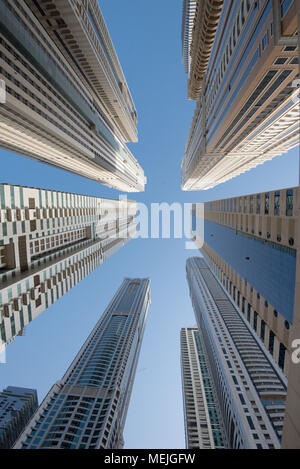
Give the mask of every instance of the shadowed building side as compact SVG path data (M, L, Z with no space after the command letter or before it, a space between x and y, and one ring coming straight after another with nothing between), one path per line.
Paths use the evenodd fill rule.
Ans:
M56 0L38 2L31 0L24 1L0 0L0 23L1 27L0 44L0 77L5 84L6 98L0 107L0 144L2 148L75 173L120 190L129 192L143 191L146 180L142 169L126 145L126 141L137 141L137 115L134 104L100 9L97 0L84 1Z
M218 22L216 32L212 30L211 38L214 42L208 49L209 57L204 56L197 65L202 65L197 87L197 104L182 162L182 190L203 190L211 188L290 150L299 145L299 104L297 88L297 80L299 72L299 61L297 47L297 0L251 2L247 0L233 0L224 3L221 15L216 15ZM203 17L196 14L192 45L196 38L197 28L205 21ZM197 58L198 47L194 52L191 46L192 61ZM207 2L199 2L197 8L203 8Z

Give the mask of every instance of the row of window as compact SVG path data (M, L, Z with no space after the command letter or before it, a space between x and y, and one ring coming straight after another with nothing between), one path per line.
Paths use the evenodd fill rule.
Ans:
M241 310L251 325L253 306L249 303L248 303L246 312L246 300L243 296L241 302L241 295L240 293L228 278L224 276L223 283L226 288L229 292L233 299ZM266 322L261 318L261 323L260 330L258 330L258 320L259 316L257 312L253 310L253 319L252 326L255 331L259 336L265 344ZM280 343L279 348L278 364L283 370L284 368L285 354L286 348L284 344ZM269 340L267 346L269 351L273 356L274 350L274 340L275 336L274 332L270 328L269 333ZM290 323L285 319L285 328L288 329L290 328ZM278 312L274 309L274 317L278 317ZM267 300L265 300L265 305L266 309L269 305ZM257 298L260 299L260 295L261 294L257 293Z
M294 202L294 189L290 189L283 191L276 191L271 193L271 197L269 192L263 194L259 194L221 200L205 203L205 209L209 211L216 211L230 213L237 213L267 215L272 215L271 210L271 202L273 202L273 212L274 216L279 216L281 211L281 205L284 205L284 196L285 198L285 215L289 217L293 216ZM272 197L272 200L269 198Z

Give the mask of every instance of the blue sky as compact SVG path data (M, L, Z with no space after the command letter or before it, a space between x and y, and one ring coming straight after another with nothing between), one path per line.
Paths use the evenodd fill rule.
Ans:
M124 435L126 448L181 448L185 447L181 387L179 335L180 328L196 324L189 297L185 273L186 258L198 252L185 250L185 240L171 239L138 239L132 241L31 323L26 329L26 336L17 338L7 349L7 364L1 364L0 388L12 385L37 388L40 402L52 384L61 377L125 277L151 277L152 301ZM128 145L144 169L148 182L145 193L130 194L129 198L148 204L155 202L199 202L243 194L294 186L298 184L298 148L243 175L208 191L187 193L180 190L180 165L196 102L187 101L187 80L181 61L181 22L182 0L101 0L100 5L121 63L138 112L139 143ZM1 150L1 182L46 188L106 197L118 198L119 192L102 186L97 183Z

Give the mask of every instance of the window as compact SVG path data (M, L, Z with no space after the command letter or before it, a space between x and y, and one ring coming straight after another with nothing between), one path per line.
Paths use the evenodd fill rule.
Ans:
M35 207L35 199L33 198L29 198L29 209L34 209Z
M269 347L269 351L273 356L274 346L274 340L275 336L273 332L273 331L270 330L269 339L269 344L268 349Z
M263 319L261 322L261 328L260 337L263 342L264 342L265 336L265 322Z
M288 57L279 57L275 60L274 65L281 65L285 64L288 59L286 58Z
M269 213L269 193L266 193L265 196L265 215L268 215Z
M293 216L293 190L287 190L286 193L286 216Z
M256 201L256 214L260 214L261 200L261 195L259 194L257 194Z
M281 5L281 14L282 18L283 18L289 9L293 2L293 0L284 0Z
M279 366L283 369L284 368L285 356L286 347L281 343L280 344L279 353L279 357L278 362Z
M268 40L267 33L266 33L263 38L262 43L262 51L265 50L266 46L267 46Z
M279 216L280 214L280 191L276 191L274 197L274 214L275 216Z
M248 302L247 315L247 319L250 323L251 317L251 306Z
M255 310L254 312L254 316L253 325L254 330L257 331L257 322L258 314Z
M252 214L254 209L253 207L253 203L254 199L252 194L250 197L250 214Z

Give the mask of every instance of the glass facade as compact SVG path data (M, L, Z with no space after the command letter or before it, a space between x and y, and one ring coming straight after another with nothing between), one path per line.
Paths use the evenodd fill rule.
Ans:
M125 279L113 300L98 322L61 381L54 385L41 405L37 416L28 425L25 432L15 445L16 449L58 448L65 449L85 449L123 448L123 431L144 331L150 302L150 279ZM130 301L126 302L127 295ZM120 311L125 308L127 312ZM135 303L136 307L131 307Z
M239 232L218 224L205 220L204 225L204 239L208 246L209 246L242 277L248 281L264 298L290 322L292 323L293 316L295 285L296 263L296 251L273 243L268 243L259 238Z

